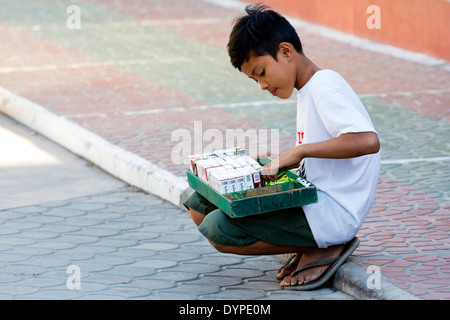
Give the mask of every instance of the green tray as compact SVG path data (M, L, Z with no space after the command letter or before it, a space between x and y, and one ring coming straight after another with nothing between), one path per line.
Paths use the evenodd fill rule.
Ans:
M187 170L187 177L190 186L229 216L235 218L258 214L310 204L318 202L316 186L303 179L296 180L300 178L289 170L286 174L295 181L242 191L226 194L221 194L191 172Z

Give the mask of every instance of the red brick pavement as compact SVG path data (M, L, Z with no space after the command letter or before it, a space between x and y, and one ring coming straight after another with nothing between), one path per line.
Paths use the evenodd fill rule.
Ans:
M358 236L364 239L356 251L354 261L360 265L366 267L373 265L380 267L380 271L389 278L391 282L406 290L426 299L448 299L449 245L449 218L448 214L450 206L410 186L382 177L379 183L375 202Z
M177 174L182 174L184 167L173 165L169 155L175 143L170 141L170 132L179 128L192 129L192 119L203 121L205 128L254 128L262 125L226 110L217 108L204 112L186 108L206 104L184 93L91 57L81 52L66 47L33 33L30 29L18 27L8 23L0 23L0 31L3 35L0 53L0 85L45 107L57 114L65 116L112 142L149 160ZM424 299L449 299L449 233L448 204L417 189L381 176L375 203L359 235L363 240L354 255L354 261L364 267L375 264L391 282ZM419 112L428 117L449 121L449 71L423 65L358 48L299 30L307 55L321 67L339 71L360 94L372 95L393 105ZM97 0L90 2L134 20L205 19L211 18L228 21L240 13L198 1L127 1L115 2ZM225 48L231 23L213 23L209 25L191 23L181 25L166 23L160 27L188 38L219 48ZM282 150L291 144L287 137L282 137ZM135 112L166 109L162 112L140 114ZM47 66L47 68L23 69L16 68ZM172 108L185 108L183 112ZM127 111L135 113L124 116Z

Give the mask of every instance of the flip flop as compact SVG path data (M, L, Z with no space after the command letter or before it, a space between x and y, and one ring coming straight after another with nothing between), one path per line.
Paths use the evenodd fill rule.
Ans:
M331 266L317 279L311 282L304 284L293 286L286 286L282 288L288 288L294 290L303 291L315 289L321 286L327 282L357 247L361 241L355 236L353 239L345 244L344 249L341 255L335 258L316 261L312 263L308 264L297 270L290 275L293 276L304 270L309 268L331 264Z
M280 269L289 269L297 265L299 261L299 259L295 259L297 255L298 254L295 254L291 256L287 261ZM280 281L283 280L285 276L281 276L283 277L278 276L278 273L276 276L276 280Z

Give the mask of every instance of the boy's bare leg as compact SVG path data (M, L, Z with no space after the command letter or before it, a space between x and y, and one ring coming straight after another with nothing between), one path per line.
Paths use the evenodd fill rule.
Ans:
M277 270L276 279L278 280L282 280L287 276L291 275L296 269L298 264L300 261L302 254L300 253L296 253L294 258L293 258L285 265Z
M260 240L253 244L245 246L226 246L220 245L210 242L215 249L221 252L242 255L272 255L290 253L296 253L299 260L297 267L292 272L300 268L305 265L315 261L337 257L342 253L344 245L332 246L325 249L305 247L295 246L281 246ZM326 270L330 266L326 265L312 268L303 271L294 276L295 277L286 276L280 284L282 286L288 286L311 282L319 278ZM206 216L194 210L190 209L191 218L198 227Z
M206 215L203 214L197 211L190 208L189 210L191 217L191 218L196 225L199 226L202 222Z
M319 248L311 250L306 253L302 254L299 262L296 269L292 272L301 268L306 265L316 261L334 258L339 256L343 252L344 245L339 245L335 246L332 246L325 249L319 249ZM305 284L313 281L317 279L327 270L330 265L325 265L306 269L300 272L294 276L286 276L280 284L280 286L291 286Z

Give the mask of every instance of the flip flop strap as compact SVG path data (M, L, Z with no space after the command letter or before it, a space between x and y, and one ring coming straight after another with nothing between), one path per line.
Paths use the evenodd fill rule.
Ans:
M295 262L296 254L294 254L294 256L293 254L282 268L291 268L293 265L294 260Z
M290 275L291 277L294 276L300 272L307 269L320 266L328 265L333 263L339 259L341 257L334 257L336 258L325 259L316 261L308 264L295 271Z

